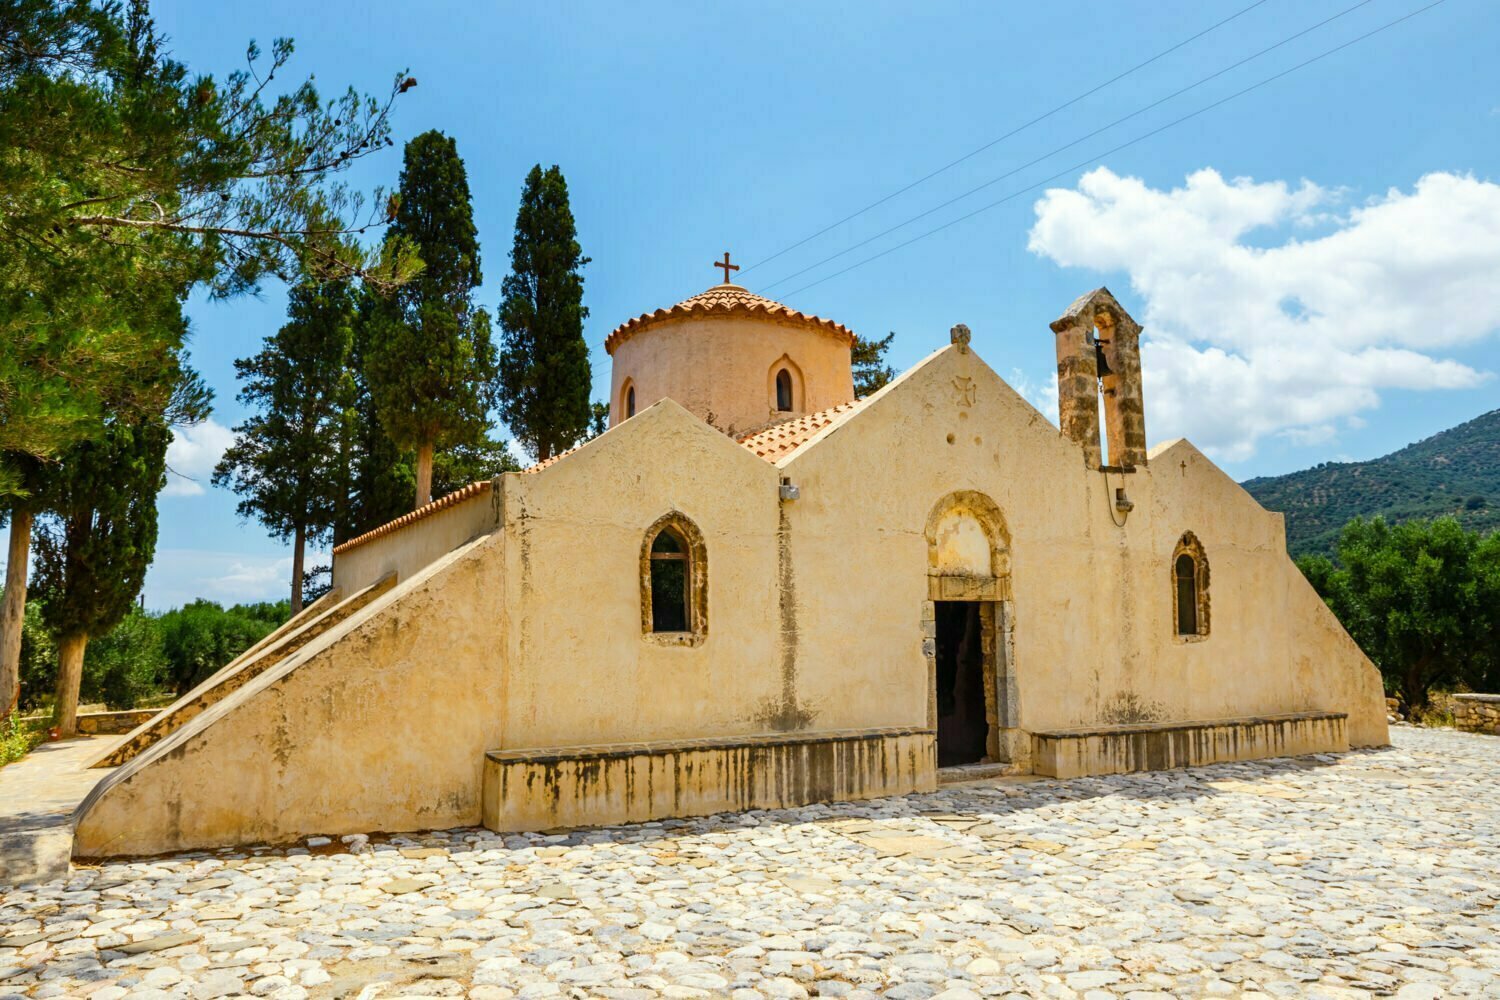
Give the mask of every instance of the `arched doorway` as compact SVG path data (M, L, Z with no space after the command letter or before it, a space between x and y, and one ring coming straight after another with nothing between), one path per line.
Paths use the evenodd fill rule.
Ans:
M1011 659L1013 616L1010 576L1010 539L1002 512L986 495L972 491L956 491L935 504L927 520L929 598L924 607L925 651L929 667L929 724L936 732L938 766L1019 762L1028 756L1029 746L1017 727L1018 709Z

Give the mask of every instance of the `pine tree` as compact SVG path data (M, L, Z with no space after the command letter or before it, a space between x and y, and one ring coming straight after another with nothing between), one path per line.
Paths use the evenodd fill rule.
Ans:
M215 79L171 59L143 0L103 3L13 0L0 11L0 343L0 497L13 507L5 590L0 606L0 717L15 704L28 560L37 496L27 477L84 441L100 440L111 421L160 413L160 401L139 397L166 355L181 347L181 331L144 318L203 283L219 298L254 289L262 275L300 269L324 275L352 276L386 288L410 275L410 258L402 241L389 241L372 257L346 237L384 222L388 202L378 189L368 201L331 178L391 143L389 117L394 100L417 82L399 73L383 102L350 90L333 101L321 98L310 77L300 83L279 78L293 55L291 40L276 41L268 65L252 42L247 51L250 68Z
M544 172L538 163L527 176L518 213L512 253L512 272L504 280L500 315L504 338L500 365L501 415L518 439L540 461L569 448L588 435L592 416L590 397L592 380L588 349L583 337L583 322L589 311L582 305L583 279L578 270L589 262L578 243L565 180L557 165Z
M235 361L236 372L244 384L237 399L261 411L234 429L238 439L225 453L214 473L214 485L228 486L241 497L237 510L241 517L258 519L275 537L293 540L291 606L293 615L302 610L305 544L326 538L340 510L345 485L341 441L345 411L353 400L353 384L348 365L353 340L354 302L347 284L304 282L291 290L287 321L255 357Z
M54 723L64 737L75 734L78 696L88 639L106 633L123 619L135 601L154 553L157 535L156 495L165 484L166 452L172 431L160 417L135 422L113 421L101 440L80 445L65 456L48 487L49 507L40 519L36 548L38 589L45 621L57 644L58 674Z
M894 369L885 363L885 355L896 335L892 331L884 338L877 340L857 336L851 350L851 363L853 372L854 394L856 398L868 397L890 382L895 376Z
M364 356L365 376L379 425L399 448L416 450L416 507L431 500L434 453L440 448L480 442L485 437L495 366L488 313L472 304L472 292L481 282L479 249L465 169L453 139L431 130L408 142L399 186L401 198L388 239L410 246L423 262L423 270L371 312L372 325Z

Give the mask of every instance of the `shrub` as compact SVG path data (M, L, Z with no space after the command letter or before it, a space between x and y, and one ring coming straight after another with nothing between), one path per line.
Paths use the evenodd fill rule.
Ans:
M163 613L158 620L167 666L167 681L180 694L185 693L209 677L246 649L263 638L289 618L289 603L283 602L239 605L226 609L214 602L200 599L175 610Z

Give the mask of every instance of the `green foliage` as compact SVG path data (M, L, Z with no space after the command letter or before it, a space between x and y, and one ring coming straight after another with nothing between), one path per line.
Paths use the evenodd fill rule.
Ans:
M495 361L488 313L472 304L472 290L481 283L479 250L465 168L452 139L430 130L407 143L400 181L400 204L387 239L412 246L425 266L416 277L364 311L362 320L370 325L363 344L364 381L380 425L390 440L403 450L479 442L486 431Z
M45 739L46 731L45 723L39 720L24 720L16 712L4 717L0 717L0 767L22 758Z
M158 621L133 605L119 623L107 633L91 641L86 648L79 698L82 703L103 703L112 710L132 708L158 693L167 681L167 668ZM58 663L55 641L43 623L42 604L34 601L28 604L23 629L21 669L21 708L36 709L49 704L55 692Z
M80 699L84 703L103 702L109 710L132 709L158 692L166 681L167 667L163 643L157 621L138 607L133 608L110 632L91 641L86 649Z
M136 423L113 421L101 441L83 443L69 452L47 484L47 510L39 520L36 544L37 597L44 602L44 619L54 636L100 636L115 626L130 609L142 585L155 548L157 533L156 496L165 483L165 458L171 432L162 419Z
M415 491L414 451L398 447L384 431L374 405L363 363L373 325L362 321L356 323L352 367L355 403L345 411L341 453L346 481L343 504L334 526L333 540L337 545L409 512ZM473 482L520 468L504 442L494 441L486 434L475 440L435 450L432 493L434 500ZM366 296L360 303L362 318L374 307L374 297Z
M1289 475L1253 479L1242 484L1265 508L1285 513L1288 547L1294 556L1316 553L1333 555L1341 528L1352 518L1380 516L1390 523L1452 515L1467 528L1483 531L1500 530L1500 409L1381 458L1359 463L1328 463Z
M20 706L24 709L39 708L52 697L56 687L57 657L56 645L42 618L42 605L34 599L26 605L23 618L20 665Z
M339 503L342 478L340 439L345 408L353 403L354 386L347 368L352 346L355 303L345 283L304 283L291 289L287 321L255 357L235 361L236 372L244 385L236 398L259 411L234 429L237 441L225 453L213 475L214 485L229 487L241 497L237 510L241 517L258 519L276 537L285 539L301 530L308 540L317 541L331 528Z
M583 279L578 270L589 262L579 246L565 179L555 164L544 172L538 163L527 176L516 223L512 252L512 271L503 281L500 317L504 338L500 362L501 414L520 442L541 461L569 448L588 434L593 413L589 397L593 380L582 325L589 312L582 304Z
M382 222L388 207L378 191L363 224L364 200L328 178L389 143L388 113L396 95L416 82L399 77L384 102L353 93L325 102L310 81L284 87L278 77L293 53L290 41L277 40L268 67L252 43L246 68L221 79L195 74L168 55L142 1L94 4L64 0L14 0L0 8L0 222L0 437L0 496L24 496L21 458L52 459L76 443L100 437L107 417L125 417L141 382L179 342L164 318L193 285L206 282L216 296L250 290L265 273L307 272L322 277L361 274L374 284L393 285L411 272L406 244L393 240L370 258L344 236ZM160 399L146 399L139 413L160 413Z
M1338 542L1338 566L1319 554L1298 561L1305 575L1382 673L1388 691L1396 693L1415 711L1425 709L1431 690L1463 684L1479 690L1494 690L1500 682L1500 533L1485 535L1465 530L1455 518L1406 522L1393 526L1378 518L1356 518L1344 527Z
M166 680L180 695L190 690L290 618L289 602L269 604L237 605L227 609L212 601L199 600L163 614L157 620L167 666Z
M895 376L895 370L885 363L885 356L890 347L895 335L893 331L881 339L869 339L857 336L851 351L851 361L854 379L854 394L856 399L868 397L890 382Z
M235 428L236 442L226 450L213 475L214 485L228 486L241 497L237 510L242 518L255 518L275 536L295 540L293 599L300 607L302 559L306 542L321 540L330 532L344 505L347 486L345 435L346 414L354 403L355 385L348 366L353 344L354 299L347 285L341 282L303 283L291 289L288 311L289 319L256 356L234 362L243 386L237 399L259 411Z

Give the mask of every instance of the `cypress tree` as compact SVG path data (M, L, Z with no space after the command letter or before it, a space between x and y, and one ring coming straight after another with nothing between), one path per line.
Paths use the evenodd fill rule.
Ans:
M582 325L589 312L582 304L583 279L578 270L589 262L578 243L565 180L557 165L543 171L538 163L527 176L518 213L512 253L512 272L504 279L501 318L503 346L500 362L501 415L518 439L540 461L571 447L590 432L592 413L590 398L592 376Z
M36 548L38 588L45 623L55 639L59 660L54 723L64 737L76 733L77 703L88 639L108 632L127 615L142 586L157 540L156 495L165 484L166 450L172 435L165 419L149 418L134 422L122 420L111 423L100 440L79 445L66 455L48 485L48 510L40 519Z
M258 519L275 537L293 540L291 611L295 615L302 609L305 544L325 538L335 522L345 488L341 448L346 408L353 402L353 381L348 369L355 314L352 294L345 282L303 283L291 289L288 320L255 357L235 361L236 372L244 384L238 400L261 410L234 429L238 439L225 453L214 473L214 485L226 485L242 497L237 508L241 517Z
M397 446L416 451L416 507L431 500L434 451L442 447L477 443L485 437L495 364L488 312L472 305L472 290L481 283L479 249L465 169L454 140L434 130L422 134L408 142L399 187L399 205L387 236L393 245L409 246L425 264L422 271L372 310L372 325L364 359L365 374L378 423Z

